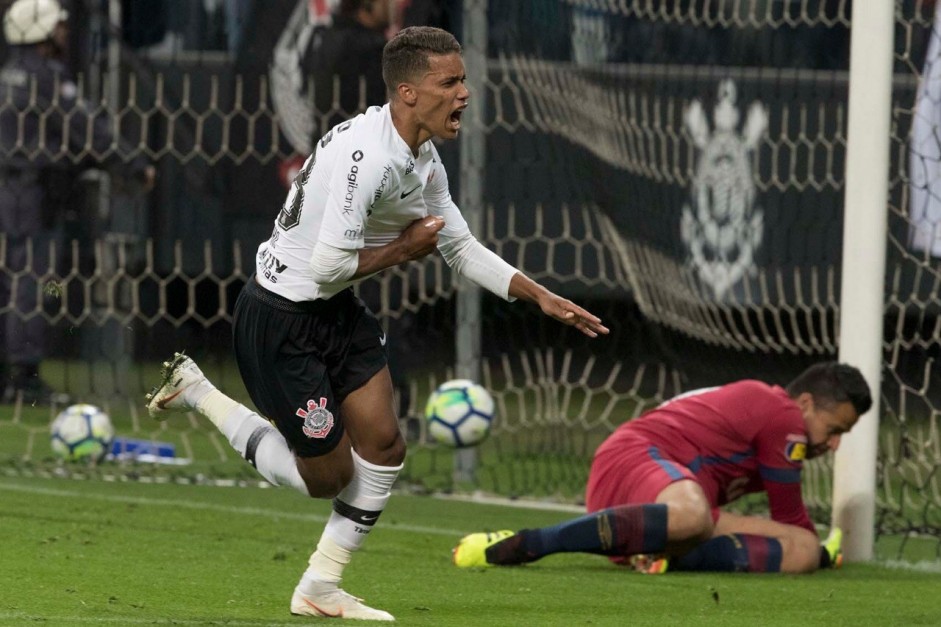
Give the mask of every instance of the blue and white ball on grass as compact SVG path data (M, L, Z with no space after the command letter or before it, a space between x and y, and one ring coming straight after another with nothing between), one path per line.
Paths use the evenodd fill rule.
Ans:
M55 418L51 425L51 447L56 456L68 461L100 461L109 452L115 433L109 416L98 407L87 404L76 404L66 408Z
M455 379L441 384L430 396L426 405L425 415L429 433L437 442L458 448L470 447L478 444L490 434L494 413L494 400L488 391L480 385L468 379Z

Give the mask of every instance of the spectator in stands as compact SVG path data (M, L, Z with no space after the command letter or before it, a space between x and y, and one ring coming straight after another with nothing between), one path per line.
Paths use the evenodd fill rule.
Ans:
M873 404L869 388L858 368L827 361L810 367L784 388L747 380L684 394L619 427L595 452L586 490L587 515L547 528L466 535L452 553L458 567L524 564L558 552L582 552L604 555L618 563L632 562L646 572L659 573L672 570L805 573L838 565L841 533L834 533L822 547L801 498L802 461L837 449L842 437ZM744 494L766 491L772 518L736 515L719 509Z
M46 322L42 316L44 282L54 274L49 257L49 242L55 241L55 227L61 223L61 210L70 193L77 169L94 165L112 166L124 175L138 179L148 190L153 184L156 169L141 157L127 160L132 151L122 143L117 151L112 151L115 141L109 122L102 115L91 117L77 92L77 87L63 60L68 43L67 13L56 0L15 0L3 17L3 32L11 49L9 58L0 71L0 228L6 241L5 257L0 260L0 311L6 312L0 329L3 345L3 384L0 390L4 403L20 398L25 402L68 402L67 396L53 391L39 376L39 366L45 354ZM99 161L94 155L109 155Z
M386 46L381 66L391 96L386 106L376 106L333 129L315 147L281 209L270 238L258 247L256 272L240 293L233 312L234 348L242 379L261 416L219 392L190 358L179 354L164 368L164 379L149 397L148 408L153 417L164 420L170 412L197 411L213 421L234 448L273 484L292 487L308 497L333 499L333 511L290 602L292 614L393 621L391 614L367 606L338 587L346 567L384 511L407 451L393 404L393 392L385 350L386 337L375 318L353 292L353 286L371 275L438 251L456 274L509 301L537 303L542 313L593 338L610 332L597 317L536 282L483 246L473 235L450 195L447 173L432 139L456 139L469 98L460 46L451 33L427 26L401 30Z
M390 3L386 0L341 0L330 26L317 28L312 35L301 65L305 75L313 80L315 114L314 139L318 140L330 128L373 105L382 105L387 101L386 89L381 73L382 52L387 40L385 33L390 24Z

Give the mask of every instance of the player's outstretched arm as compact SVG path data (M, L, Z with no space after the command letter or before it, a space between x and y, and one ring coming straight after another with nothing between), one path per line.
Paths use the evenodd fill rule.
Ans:
M518 271L510 280L509 293L511 297L537 303L545 314L563 323L574 327L586 335L593 338L601 334L609 334L609 329L601 323L601 319L568 300L555 294Z
M357 269L352 278L358 278L370 275L389 267L410 261L420 259L435 251L438 243L438 233L445 225L443 218L436 216L427 216L414 221L404 230L400 236L387 245L374 248L364 248L359 251Z

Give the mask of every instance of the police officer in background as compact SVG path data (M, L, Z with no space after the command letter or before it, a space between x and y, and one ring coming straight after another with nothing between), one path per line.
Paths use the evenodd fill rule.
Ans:
M3 17L3 31L11 53L0 71L0 232L5 239L5 255L0 261L0 341L2 345L2 401L10 402L18 398L31 403L68 402L68 396L54 391L39 377L39 366L45 354L47 323L42 314L44 284L56 274L50 266L49 242L54 240L55 226L60 223L63 205L70 195L75 177L82 168L97 166L113 168L118 175L138 180L145 192L152 188L156 169L140 156L129 158L134 150L121 140L116 141L106 116L89 112L64 61L68 43L67 11L55 0L15 0Z

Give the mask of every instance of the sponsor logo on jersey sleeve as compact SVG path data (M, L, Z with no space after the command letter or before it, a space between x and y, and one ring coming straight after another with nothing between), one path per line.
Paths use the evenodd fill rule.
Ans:
M806 457L806 452L807 444L796 442L787 443L786 450L786 456L789 461L794 462L798 462L803 461Z
M344 197L343 214L347 215L351 213L355 189L358 187L357 179L358 177L359 167L353 163L346 177L347 183Z
M801 462L806 458L807 450L807 437L802 434L789 434L786 438L785 457L792 462Z
M351 157L354 162L351 166L346 178L347 183L344 198L342 211L344 215L349 215L352 211L352 207L355 190L359 187L357 182L359 171L359 166L355 164L359 162L364 158L364 154L361 150L357 150L352 153Z
M379 185L373 195L372 207L377 203L385 191L390 179L392 171L392 167L390 165L386 165L383 170L383 175ZM368 212L368 214L372 212Z

